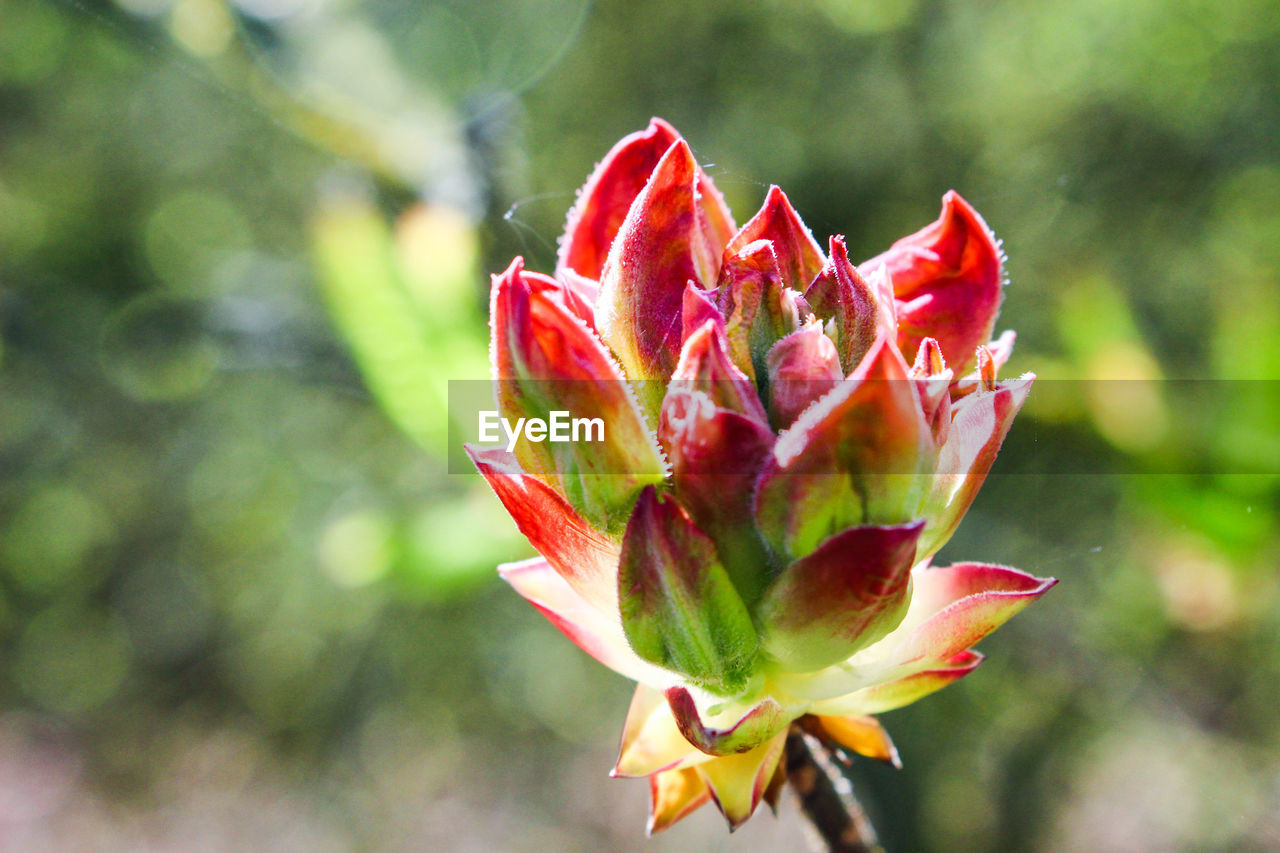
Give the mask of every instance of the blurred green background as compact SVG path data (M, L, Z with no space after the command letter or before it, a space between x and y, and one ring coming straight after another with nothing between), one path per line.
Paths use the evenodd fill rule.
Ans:
M645 2L570 0L0 0L0 845L6 850L801 850L795 810L759 816L731 839L711 807L654 841L643 840L646 783L607 780L630 686L577 651L493 575L493 565L529 552L477 477L445 473L445 380L484 377L486 277L518 253L544 271L575 190L613 141L661 114L683 131L743 222L776 182L820 237L845 232L853 255L865 258L933 219L943 191L956 187L1003 237L1011 282L999 326L1020 332L1010 374L1034 369L1042 377L979 501L942 557L1006 562L1063 583L983 645L988 663L945 692L885 717L907 767L854 766L853 778L891 851L1280 850L1280 500L1280 4L1271 0L1146 0Z

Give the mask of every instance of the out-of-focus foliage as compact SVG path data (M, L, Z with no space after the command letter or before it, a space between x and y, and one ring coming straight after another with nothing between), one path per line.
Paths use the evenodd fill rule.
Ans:
M961 684L884 719L903 753L904 771L858 765L851 771L891 850L1280 849L1280 529L1280 347L1280 5L1272 0L760 2L244 0L0 0L0 838L16 849L777 849L798 839L794 815L754 821L730 840L708 814L651 843L636 837L645 791L605 779L628 686L582 655L492 578L491 564L528 553L476 479L445 473L446 380L484 378L485 274L516 252L549 269L563 209L598 155L656 113L682 129L743 221L777 182L820 236L845 232L857 258L933 218L942 191L955 186L984 213L1011 255L1003 326L1021 332L1012 368L1042 375L990 481L948 551L988 556L1064 581L1043 603L987 642L996 654Z

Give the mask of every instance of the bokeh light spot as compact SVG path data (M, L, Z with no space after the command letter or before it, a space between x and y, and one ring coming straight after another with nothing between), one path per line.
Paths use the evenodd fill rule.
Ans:
M142 239L146 259L157 276L171 290L201 294L209 292L218 281L216 271L223 262L252 245L250 227L238 209L220 193L191 191L167 197L151 211L143 226Z
M213 375L218 363L217 350L204 328L201 308L193 303L152 294L134 299L108 319L101 338L100 353L103 369L116 386L133 398L143 401L170 401L189 397L201 391Z
M47 592L79 579L83 571L85 560L94 547L110 539L114 533L108 517L99 505L83 492L71 486L58 484L44 487L24 501L3 527L4 533L0 540L0 559L8 576L20 586L30 591Z
M208 58L216 56L226 49L234 33L234 26L229 10L221 0L178 0L171 13L169 28L174 38L191 53L199 57Z
M38 83L57 69L65 53L67 38L66 26L60 14L50 4L20 3L3 7L3 24L0 28L0 83L27 85Z
M918 0L883 0L879 3L866 0L817 0L817 5L833 24L851 34L857 35L887 32L909 24L918 10Z
M394 526L385 513L375 509L360 509L343 515L329 523L321 534L317 550L318 559L324 571L334 582L343 587L365 586L382 578L390 569L394 553L393 542Z
M48 609L31 620L19 639L14 662L15 680L22 692L47 709L64 713L78 713L90 710L109 700L119 688L128 673L132 651L123 629L111 614L73 605L63 605Z
M47 232L47 217L43 207L37 202L8 189L0 181L0 250L7 259L20 258L38 249L45 239Z

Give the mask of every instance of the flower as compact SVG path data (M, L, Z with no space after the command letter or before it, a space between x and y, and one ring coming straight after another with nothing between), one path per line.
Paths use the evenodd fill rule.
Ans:
M760 211L740 228L686 143L670 125L655 118L645 130L622 139L595 169L569 215L554 277L526 271L519 257L491 283L491 357L500 414L514 421L566 410L607 423L603 442L517 441L512 452L470 445L470 456L541 557L499 567L500 575L586 652L637 683L613 775L650 779L650 831L662 830L710 799L735 828L781 788L783 742L792 723L840 748L897 763L897 751L873 715L903 706L971 672L983 658L970 647L1054 584L1003 566L969 563L934 568L929 559L948 539L976 494L1034 377L996 380L1012 349L1012 332L990 341L1003 286L1002 253L982 218L954 191L945 195L940 219L856 267L838 235L822 250L780 189L771 187Z

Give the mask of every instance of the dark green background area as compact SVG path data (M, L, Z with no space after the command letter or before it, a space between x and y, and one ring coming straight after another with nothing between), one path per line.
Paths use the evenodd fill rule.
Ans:
M630 686L574 648L494 575L493 564L530 553L478 477L447 473L447 380L485 378L486 280L518 254L545 272L574 191L612 143L658 114L677 125L743 222L778 183L820 239L839 232L859 260L934 219L943 192L956 188L1003 238L1010 281L999 326L1020 333L1009 374L1035 370L1041 382L983 493L941 559L1004 562L1063 582L981 646L988 662L954 687L883 718L904 757L903 771L859 763L850 771L890 850L1280 850L1280 529L1280 414L1271 382L1280 377L1280 4L1267 0L760 2L248 0L0 0L0 839L20 850L768 850L801 848L797 815L759 816L731 838L710 808L652 842L643 840L646 783L607 780ZM1204 380L1190 399L1166 379Z

